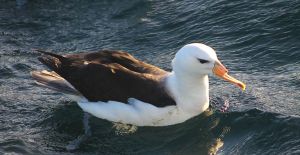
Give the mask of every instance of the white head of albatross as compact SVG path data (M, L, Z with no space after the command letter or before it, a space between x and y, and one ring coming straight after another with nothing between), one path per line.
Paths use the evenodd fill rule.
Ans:
M215 51L210 47L206 45L198 43L193 43L184 46L176 53L175 57L172 62L173 71L169 76L167 80L167 86L170 92L175 99L178 107L180 109L186 113L193 115L197 115L201 113L206 110L209 106L209 88L208 75L213 73L217 76L226 80L238 86L243 90L245 89L245 84L239 81L232 77L227 74L228 70L224 67L218 59Z

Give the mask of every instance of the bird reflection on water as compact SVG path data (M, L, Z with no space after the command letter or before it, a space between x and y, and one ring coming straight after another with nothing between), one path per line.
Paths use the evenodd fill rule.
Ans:
M97 152L104 152L108 151L117 153L119 151L126 148L130 152L142 147L144 151L139 153L159 152L163 154L173 153L178 154L186 153L195 154L215 154L224 144L223 140L229 132L231 128L226 125L220 125L221 119L227 113L222 113L215 111L211 108L202 114L183 123L176 125L161 127L138 127L126 124L117 123L113 123L93 117L90 118L90 129L91 135L87 138L83 140L79 140L86 131L83 124L81 124L83 116L81 111L74 102L67 102L67 104L56 107L53 113L52 121L56 124L49 135L48 134L41 137L48 145L57 144L61 144L61 148L62 150L69 146L69 151L80 150L97 150ZM62 116L67 113L72 113L71 118ZM114 151L110 150L112 146L116 147ZM45 126L52 126L51 123ZM64 135L60 135L63 131ZM60 136L60 140L56 138ZM68 141L70 143L67 147Z

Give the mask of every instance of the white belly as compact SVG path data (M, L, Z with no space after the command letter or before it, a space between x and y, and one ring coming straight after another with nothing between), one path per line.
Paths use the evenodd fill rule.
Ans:
M85 98L77 103L84 111L89 113L99 118L105 119L110 121L117 122L139 126L165 126L174 124L181 123L199 114L192 114L186 113L182 110L175 106L168 106L160 108L144 102L132 98L127 101L130 103L126 104L117 101L99 102L88 102Z

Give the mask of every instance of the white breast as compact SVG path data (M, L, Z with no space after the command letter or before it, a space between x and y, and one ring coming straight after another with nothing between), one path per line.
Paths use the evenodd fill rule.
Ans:
M172 95L176 102L178 108L185 112L185 113L189 113L195 115L197 115L205 111L209 106L209 88L208 77L207 75L200 77L180 76L176 75L173 73L171 73L167 80L167 87L169 91Z

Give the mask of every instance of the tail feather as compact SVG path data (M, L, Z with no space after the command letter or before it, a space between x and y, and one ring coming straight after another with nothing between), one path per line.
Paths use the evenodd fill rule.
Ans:
M49 72L45 70L41 71L33 71L31 72L31 76L35 79L37 84L41 85L54 90L68 94L75 95L81 95L72 85L63 78L56 73L52 71L53 72Z
M64 61L67 60L64 56L52 53L39 49L34 49L34 51L36 51L40 53L54 57L60 60L60 61Z
M43 54L45 55L40 57L37 59L52 70L58 73L60 73L60 68L62 64L66 64L68 63L68 59L65 57L61 55L56 54L44 51L45 50L35 49L33 50L35 51Z

